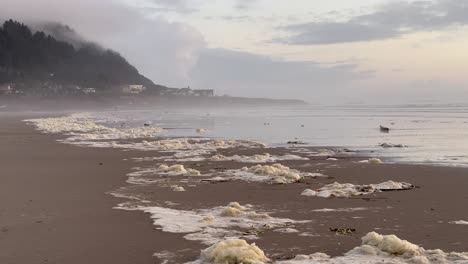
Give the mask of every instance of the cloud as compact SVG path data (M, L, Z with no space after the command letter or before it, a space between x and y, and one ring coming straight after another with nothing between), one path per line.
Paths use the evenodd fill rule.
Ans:
M76 30L78 34L91 41L96 42L104 47L118 51L132 63L144 74L157 83L172 86L179 86L187 82L187 73L196 61L198 50L206 46L203 37L195 28L183 23L171 23L161 18L148 18L144 16L139 8L125 5L118 1L110 0L86 0L74 1L52 0L17 0L13 1L7 0L0 0L0 19L16 19L28 24L38 24L46 22L57 22L68 25Z
M186 13L193 13L199 11L199 9L194 7L195 6L193 2L193 0L152 0L151 2L157 5L159 7L153 8L152 9L153 11L160 12L167 12Z
M209 20L215 20L232 21L247 21L252 22L252 17L248 16L205 16L204 19Z
M460 0L439 0L433 1L423 0L425 1L400 2L402 1L394 2L380 6L377 10L368 14L360 15L343 22L316 22L297 24L293 24L282 28L292 35L290 37L274 39L274 42L279 42L296 45L319 45L380 40L393 38L402 36L406 34L424 31L441 30L451 27L468 25L468 1Z
M332 94L341 90L351 82L355 80L365 79L373 76L372 72L359 70L357 65L352 63L335 63L322 65L321 63L306 61L287 61L275 59L265 56L237 51L221 49L206 49L201 52L198 60L190 73L191 87L215 89L219 95L225 93L240 96L286 98L305 98L309 99Z
M257 0L235 0L235 5L233 6L237 9L242 10L246 10L251 8L259 1Z

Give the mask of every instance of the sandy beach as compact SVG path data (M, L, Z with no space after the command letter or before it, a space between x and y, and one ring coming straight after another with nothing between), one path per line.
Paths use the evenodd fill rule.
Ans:
M118 204L129 200L113 197L110 193L124 186L129 194L138 194L151 201L170 202L171 208L181 210L212 208L234 202L253 204L255 208L274 217L309 221L293 225L300 233L282 233L266 229L254 242L267 253L270 259L275 260L291 258L299 254L326 253L333 256L339 256L359 245L361 236L373 231L383 234L392 234L428 249L462 252L466 251L468 226L449 223L458 220L468 220L467 169L463 168L392 164L366 164L358 162L366 158L355 155L337 156L338 160L327 160L328 156L318 157L308 160L294 160L280 161L284 165L305 172L322 173L328 177L307 178L301 182L283 185L237 181L224 182L186 181L188 177L166 177L163 184L131 185L125 182L135 166L148 167L155 166L155 161L134 162L133 158L156 157L167 155L156 151L140 151L117 149L79 147L56 142L61 136L41 133L20 120L32 117L11 114L0 116L0 229L0 263L14 264L18 263L184 263L198 258L200 250L208 247L198 242L185 240L182 234L163 232L153 225L148 215L141 212L112 209ZM324 198L300 196L305 189L317 189L333 182L360 184L376 184L389 180L407 182L417 186L414 190L377 193L370 195L347 198ZM240 162L187 161L179 163L204 173L220 170L238 169L254 165ZM263 154L265 149L234 149L221 150L217 153L225 156ZM291 154L290 148L267 149L271 155ZM349 235L339 235L329 229L350 228L356 231ZM324 208L332 209L361 208L348 212L322 212ZM168 186L178 184L185 188L186 192L173 192ZM155 253L172 254L168 262L152 255Z
M92 149L72 146L53 142L59 137L39 133L21 121L27 116L1 116L0 143L1 168L0 179L0 225L2 231L0 237L0 263L10 264L43 263L153 263L152 254L159 250L163 250L173 244L179 244L189 247L190 243L180 239L177 235L160 232L154 229L149 218L142 213L132 213L111 209L122 200L105 193L123 185L129 168L121 160L130 154L110 149Z

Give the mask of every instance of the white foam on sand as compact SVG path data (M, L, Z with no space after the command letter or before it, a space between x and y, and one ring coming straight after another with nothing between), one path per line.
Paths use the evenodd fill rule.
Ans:
M150 139L161 135L164 130L158 127L147 126L136 128L111 128L97 123L101 121L116 121L109 118L96 114L80 113L56 118L44 118L25 120L25 121L33 124L37 129L46 133L62 133L70 136L62 142L78 145L97 147L120 148L127 149L165 151L166 152L175 152L176 158L181 158L205 155L211 154L219 149L223 149L240 147L247 148L263 148L267 145L252 141L204 140L197 138L184 138L157 140L143 140L140 142L125 143L119 142L119 140L130 139Z
M77 144L81 141L86 145L92 145L94 140L105 140L126 139L151 138L156 136L163 132L163 129L156 127L124 128L113 128L98 124L96 120L106 118L95 116L97 115L86 113L79 113L61 117L49 118L45 118L25 120L27 122L34 124L37 129L46 133L63 133L71 136L65 142L73 142Z
M161 264L164 264L169 263L170 260L175 258L177 256L176 253L175 253L168 251L161 251L163 252L154 253L153 256L161 260Z
M250 156L238 155L230 156L216 155L211 157L212 162L213 161L233 161L243 163L264 163L281 161L294 160L310 160L307 158L301 157L297 155L291 155L291 154L279 156L275 155L272 155L268 153L264 153L266 154L258 154Z
M269 154L270 153L251 155L253 156L238 155L230 156L226 156L218 154L211 157L200 156L212 153L204 151L198 155L193 151L186 151L184 152L179 152L172 156L151 157L137 158L133 159L138 162L161 160L179 162L196 162L209 160L210 161L230 161L242 163L269 163L281 161L300 160L309 160L309 158L306 158L295 155L290 154L278 156Z
M253 243L254 244L248 244L245 240L237 239L230 239L218 243L202 251L200 255L200 259L189 264L206 264L210 263L217 264L260 264L270 262L263 251Z
M241 169L237 170L229 170L225 172L226 176L213 178L207 180L217 181L215 180L219 179L223 181L230 180L240 180L250 182L261 182L276 183L281 184L292 183L300 181L306 177L323 177L324 175L320 173L311 173L301 172L297 170L284 166L280 164L274 164L270 166L268 165L258 165L251 167L245 167Z
M265 144L251 141L246 141L220 140L204 141L200 139L194 138L179 138L175 139L171 139L151 141L144 141L140 144L134 145L137 147L141 147L145 149L171 152L186 151L190 153L188 154L182 153L178 155L179 158L192 156L203 155L215 152L219 149L224 149L240 147L249 148L263 148L267 146Z
M172 185L171 188L172 191L177 192L184 192L186 191L184 187L176 185Z
M333 209L327 208L312 210L312 212L320 212L324 213L337 212L350 212L363 211L368 210L368 208L360 207L356 208L341 208Z
M183 175L195 176L199 176L201 175L200 171L193 169L189 168L185 168L184 165L177 164L169 166L164 164L160 165L156 171L163 174L176 176Z
M326 198L334 197L347 198L353 196L367 195L382 191L386 191L409 190L415 188L411 183L389 181L382 183L378 184L362 185L356 185L348 183L342 184L336 182L325 186L317 190L305 189L300 195L307 196L312 196Z
M273 230L274 232L285 233L285 234L292 233L297 233L301 232L296 229L292 228L281 228Z
M362 244L342 256L333 258L323 253L317 253L309 255L298 255L294 259L274 262L272 263L281 264L315 264L319 263L330 264L373 264L378 263L407 264L411 263L416 264L460 264L468 262L468 253L457 253L455 252L447 253L441 250L425 250L424 248L401 239L394 235L381 235L375 232L371 232L362 238ZM234 243L229 240L218 243L201 252L200 259L194 262L189 262L192 264L210 264L233 263L245 263L256 264L271 263L264 252L255 245L249 245L246 241L236 240ZM252 251L257 254L252 254Z
M132 168L137 171L127 174L128 178L127 182L133 184L145 184L158 182L162 181L161 176L189 176L187 177L201 176L200 171L191 168L187 168L183 165L180 164L170 165L163 164L158 167L150 168L138 168L140 167Z
M381 159L375 158L371 158L367 160L363 160L358 163L361 163L376 164L383 164L383 161Z
M211 209L195 210L181 210L152 206L133 205L130 203L119 204L116 208L126 210L140 210L150 214L153 220L155 225L165 232L185 234L184 238L188 240L200 241L205 244L211 245L229 238L235 238L256 239L259 232L270 229L285 228L292 224L301 223L301 222L288 219L272 217L265 213L257 213L251 205L240 205L239 203L233 202L226 206L215 207ZM308 221L301 221L303 223Z
M450 224L463 225L468 225L468 221L460 220L459 221L455 221L449 222Z

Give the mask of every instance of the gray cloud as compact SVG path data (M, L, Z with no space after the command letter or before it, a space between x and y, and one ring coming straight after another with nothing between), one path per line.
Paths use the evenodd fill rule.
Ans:
M235 8L240 10L244 10L252 8L258 1L259 0L235 0Z
M279 42L297 45L317 45L367 41L387 39L401 36L410 33L425 31L440 30L456 26L463 26L468 24L468 1L460 0L442 0L430 1L426 0L424 1L402 2L394 2L382 6L375 11L371 13L354 17L344 22L316 22L290 25L282 28L293 35L289 36L291 37L275 39L274 42Z
M209 20L216 20L233 21L252 21L252 17L248 16L205 16L204 19Z
M161 18L148 19L135 7L130 7L113 0L86 0L74 1L52 0L37 0L33 1L27 0L0 0L0 19L15 19L30 24L41 24L45 22L57 22L68 25L76 30L78 34L91 41L96 42L104 47L118 51L140 70L144 74L158 83L173 86L179 86L187 83L187 73L197 59L197 51L205 45L203 37L197 30L185 24L179 23L171 23Z
M316 62L304 61L294 62L274 59L264 56L243 52L220 49L206 49L201 52L197 63L190 74L191 86L197 88L213 88L219 93L225 93L242 96L285 98L305 98L310 99L327 95L331 95L353 81L368 78L373 76L372 72L361 71L357 69L357 65L352 63L340 64L336 63L323 65Z
M154 8L150 8L153 10L151 11L160 12L168 12L187 13L191 13L199 11L199 9L195 7L194 8L194 4L192 0L153 0L151 1L159 7Z

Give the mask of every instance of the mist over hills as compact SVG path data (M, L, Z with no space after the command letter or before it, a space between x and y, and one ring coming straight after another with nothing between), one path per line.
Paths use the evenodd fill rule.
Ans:
M157 90L166 88L164 86L156 85L150 80L139 73L137 69L117 52L101 47L80 37L75 31L68 26L54 23L30 26L13 20L6 20L0 28L0 84L13 83L20 85L25 89L53 84L68 85L77 85L83 87L93 87L100 91L111 91L123 85L136 84L144 85L149 89Z

